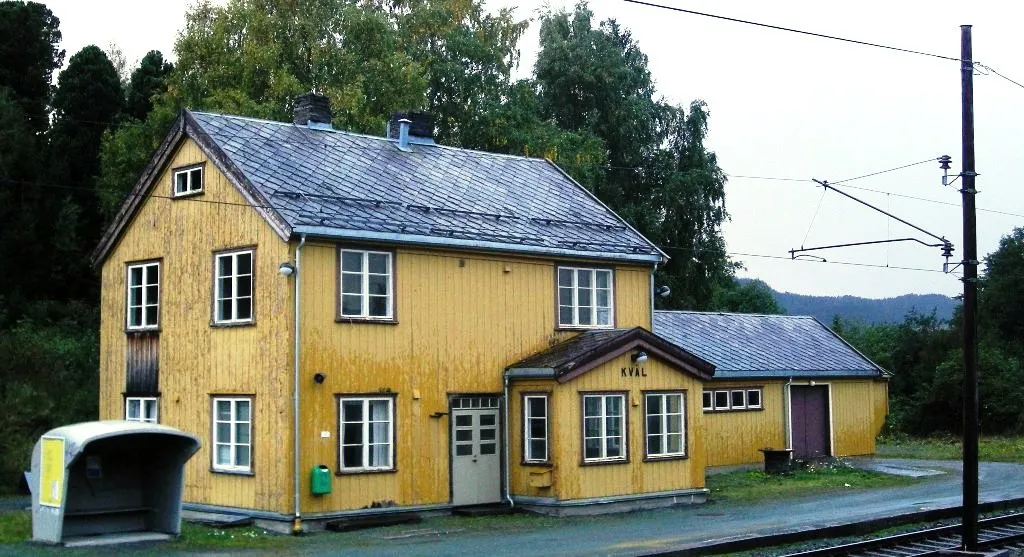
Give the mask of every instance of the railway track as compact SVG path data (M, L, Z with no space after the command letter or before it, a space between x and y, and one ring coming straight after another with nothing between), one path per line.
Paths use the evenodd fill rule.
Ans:
M960 525L956 524L919 531L802 552L789 554L792 557L801 556L854 556L877 557L904 557L936 555L945 550L958 549L961 542ZM1002 516L979 520L978 551L987 551L999 549L1024 549L1024 513L1015 513Z

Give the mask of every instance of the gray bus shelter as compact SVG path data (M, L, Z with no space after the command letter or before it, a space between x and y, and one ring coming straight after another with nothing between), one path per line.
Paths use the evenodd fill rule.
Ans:
M34 447L29 482L32 489L32 525L34 541L68 545L93 545L167 539L180 533L180 523L184 465L200 446L199 438L167 426L129 421L95 421L59 427L44 434Z

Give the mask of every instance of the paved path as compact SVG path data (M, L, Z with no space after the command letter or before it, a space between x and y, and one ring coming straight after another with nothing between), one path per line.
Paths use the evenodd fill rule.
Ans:
M413 556L458 555L637 555L753 536L797 531L899 515L904 513L959 506L961 497L960 462L951 461L920 461L872 458L854 460L855 465L915 473L932 470L945 473L922 478L921 483L904 487L822 494L782 501L753 504L716 503L617 515L557 519L519 515L498 520L449 517L429 520L413 526L399 526L354 532L316 534L262 555L390 555ZM1024 497L1024 464L982 463L980 467L980 499L985 502ZM118 548L118 555L145 554L154 551L170 554L165 547ZM245 555L252 552L225 553L212 551L206 554Z
M690 547L717 541L803 530L898 515L910 512L959 506L961 499L960 463L952 461L918 461L874 458L857 460L856 464L915 470L937 470L946 472L912 486L812 496L778 502L765 502L754 505L712 504L583 519L562 519L563 523L520 531L469 531L395 538L396 530L360 532L361 542L371 544L363 548L347 546L345 555L553 555L632 555ZM1024 465L982 462L980 469L980 498L983 502L1024 497ZM338 551L329 547L329 539L302 548L305 555L336 555Z

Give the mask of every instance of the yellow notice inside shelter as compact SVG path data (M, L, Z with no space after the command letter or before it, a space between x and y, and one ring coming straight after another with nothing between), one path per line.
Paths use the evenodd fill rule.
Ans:
M44 437L41 441L39 492L39 504L49 506L60 507L62 502L65 466L65 439L58 437Z

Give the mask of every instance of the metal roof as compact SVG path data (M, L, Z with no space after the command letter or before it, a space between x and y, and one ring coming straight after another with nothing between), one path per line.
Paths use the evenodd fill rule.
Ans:
M406 243L650 262L667 259L666 255L550 161L434 145L412 144L410 153L398 150L396 140L316 127L203 112L185 112L185 131L205 147L221 151L236 179L256 189L254 199L264 200L294 233L360 240Z
M885 371L811 316L768 315L679 311L655 311L653 322L655 333L714 364L716 379L772 377L828 377L859 376L878 377L884 375Z

